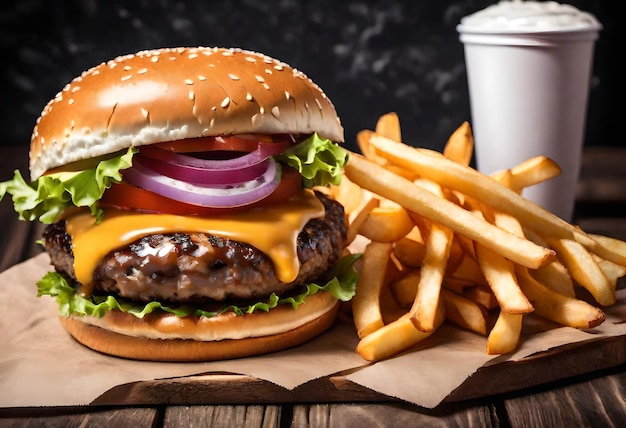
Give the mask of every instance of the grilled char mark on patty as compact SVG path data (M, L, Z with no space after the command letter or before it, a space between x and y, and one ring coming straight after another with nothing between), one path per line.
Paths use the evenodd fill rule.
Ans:
M261 251L247 244L209 234L193 233L156 234L144 237L125 248L109 253L97 267L94 276L95 282L94 293L113 293L130 299L142 301L162 300L183 303L194 303L267 297L274 292L281 295L304 284L315 282L336 263L341 255L347 231L343 207L337 202L318 192L317 196L325 206L325 216L308 222L298 236L297 251L300 267L296 280L291 283L282 283L276 276L271 259ZM65 229L65 223L61 221L46 228L43 237L45 247L56 270L75 279L71 239Z

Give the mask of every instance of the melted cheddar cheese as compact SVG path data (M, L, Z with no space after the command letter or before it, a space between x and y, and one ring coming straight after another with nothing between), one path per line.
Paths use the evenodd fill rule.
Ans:
M189 233L196 232L216 235L252 245L269 256L274 264L278 279L284 282L292 282L299 273L299 264L297 256L297 236L310 219L324 217L324 206L310 189L304 191L288 200L269 207L231 214L227 216L210 218L204 217L143 213L110 209L105 209L104 219L96 225L94 217L87 212L80 212L66 218L66 229L72 240L75 274L77 280L84 286L83 293L89 293L94 270L104 257L113 250L124 247L147 235L159 233Z

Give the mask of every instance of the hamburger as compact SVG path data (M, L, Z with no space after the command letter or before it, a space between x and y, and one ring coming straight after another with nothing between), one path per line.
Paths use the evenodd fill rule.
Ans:
M13 180L0 183L0 198L9 193L21 220L47 223L41 242L54 268L38 282L38 296L50 295L58 301L61 324L78 342L103 353L131 359L165 361L203 361L245 357L280 350L306 342L332 326L341 302L352 298L358 276L352 266L357 256L345 252L346 223L343 207L319 189L339 182L349 153L341 147L344 132L334 106L321 89L304 74L286 64L262 54L245 50L201 47L151 50L118 57L89 69L63 88L44 108L32 134L29 157L30 182L16 170Z

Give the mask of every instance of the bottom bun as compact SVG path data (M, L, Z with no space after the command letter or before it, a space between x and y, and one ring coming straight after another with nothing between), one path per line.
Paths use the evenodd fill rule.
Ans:
M279 351L308 341L325 331L334 323L340 304L329 292L321 292L307 298L307 302L294 309L288 304L275 308L268 312L259 311L239 316L229 313L209 318L205 317L195 318L190 317L180 318L172 314L152 313L141 319L127 313L112 310L102 318L87 316L60 317L62 326L80 343L94 350L111 355L131 359L151 361L210 361L239 358Z

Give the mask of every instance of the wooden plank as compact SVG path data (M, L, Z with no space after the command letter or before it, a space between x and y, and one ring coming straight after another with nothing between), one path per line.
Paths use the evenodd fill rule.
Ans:
M159 413L157 409L136 407L121 409L115 409L84 407L39 407L34 408L0 409L0 426L10 427L42 426L67 428L88 426L92 428L127 427L142 427L159 426Z
M274 427L281 426L280 420L281 416L281 407L273 405L264 406L256 405L249 406L243 405L228 406L226 405L218 406L170 406L166 408L163 423L163 428L187 428L193 426L203 427L228 428L236 426L244 428L263 427Z
M626 336L617 336L576 344L568 345L535 355L516 362L506 362L481 368L449 396L444 400L449 402L496 395L552 383L580 375L586 374L613 367L626 363Z
M499 426L491 418L489 406L479 405L473 407L463 406L448 406L434 410L425 409L403 403L370 403L366 405L350 403L345 404L322 404L300 405L294 406L291 426L340 427L353 427L357 428L375 426L411 427L416 426L443 426L478 427L482 428L486 427Z
M504 401L504 408L510 427L573 426L621 427L626 419L626 373L617 373L544 391L532 391L528 394L511 398Z

